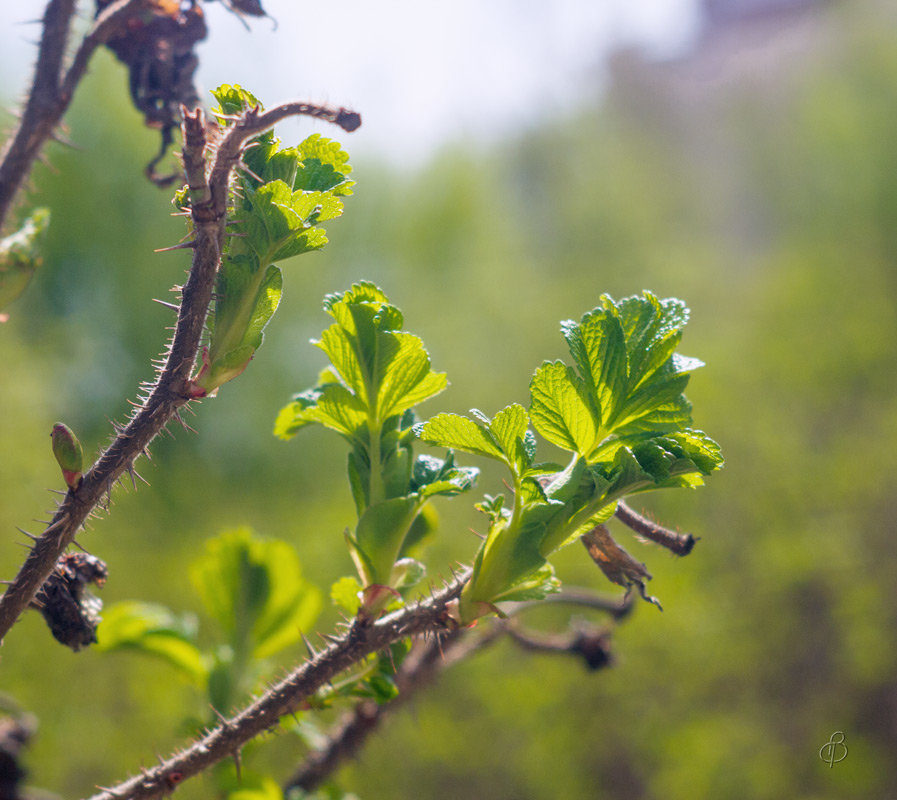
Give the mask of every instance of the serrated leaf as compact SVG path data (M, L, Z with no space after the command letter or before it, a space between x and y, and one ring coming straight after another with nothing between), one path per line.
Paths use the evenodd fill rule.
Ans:
M245 198L248 213L252 214L262 226L250 229L247 245L253 249L263 263L268 263L319 248L326 239L322 230L313 234L307 230L320 220L333 218L342 212L342 203L333 196L319 192L294 191L282 180L273 180L260 186Z
M330 326L322 332L321 338L314 343L324 351L342 380L365 407L369 406L368 388L362 363L356 350L357 340L353 338L352 333L337 323Z
M337 304L363 303L368 302L380 304L389 302L388 298L380 288L370 281L360 281L353 284L350 289L342 293L332 293L325 296L323 304L323 309L332 315Z
M378 362L374 380L379 389L377 399L376 417L384 420L391 416L399 414L442 391L447 385L446 374L432 372L429 356L418 337L406 332L379 333L377 338L378 350Z
M504 454L487 429L482 425L464 416L451 413L439 413L426 422L415 426L415 433L421 440L438 447L445 447L491 458L502 461L506 461Z
M583 381L572 368L559 361L543 363L537 370L530 384L531 399L530 417L536 430L552 443L566 450L585 454L594 446L598 431L598 424Z
M556 444L583 454L593 463L612 458L618 449L646 435L676 431L691 422L690 405L682 393L692 371L702 365L700 361L673 353L681 338L681 328L688 319L688 310L682 302L674 298L659 301L651 292L617 301L603 294L600 306L584 315L579 323L568 321L562 324L562 330L579 373L586 397L592 409L596 435L588 449L577 449L572 446L576 441L570 429L571 421L562 419L558 413L558 401L546 402L544 396L534 396L531 413L536 429ZM561 376L559 366L553 376Z
M531 436L528 444L527 438L529 419L525 408L518 404L511 404L495 414L489 426L495 439L507 457L510 465L514 468L517 474L522 474L532 462L534 451L535 441Z
M614 457L613 468L604 471L613 484L608 493L617 498L629 494L659 488L691 487L701 485L705 476L720 468L723 463L719 445L700 431L687 430L645 440L628 447L621 447Z
M214 108L211 113L232 116L234 116L254 107L263 108L259 100L250 92L238 84L231 85L223 84L210 91L220 105Z
M331 191L335 194L342 196L350 194L354 182L346 178L352 169L348 162L349 155L341 148L339 143L317 134L312 134L297 147L301 161L301 166L296 175L293 188L309 191Z
M586 384L594 394L594 401L599 413L599 426L606 428L613 416L616 404L627 392L628 359L623 326L609 297L601 296L605 306L585 315L578 326L572 326L565 331L565 336ZM581 343L581 349L574 349L571 343L575 333Z

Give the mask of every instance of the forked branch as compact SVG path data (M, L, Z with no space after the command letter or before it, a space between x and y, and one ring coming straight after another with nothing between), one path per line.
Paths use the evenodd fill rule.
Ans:
M63 64L76 4L76 0L50 0L46 7L42 23L43 28L33 82L20 122L0 156L0 230L3 225L17 195L47 139L51 137L70 104L76 88L86 71L88 63L94 52L114 35L121 27L148 0L120 0L104 10L79 45L68 69Z
M310 658L245 709L208 732L191 746L167 759L159 765L113 787L105 788L89 800L134 800L159 797L171 791L175 785L224 759L236 756L248 741L277 725L280 718L299 709L302 703L338 675L367 656L409 636L446 633L451 625L446 605L458 597L468 575L464 574L420 604L407 607L375 621L358 616L342 636L332 640L330 645Z
M37 538L18 574L0 599L0 641L29 604L79 530L116 481L129 470L159 432L176 416L178 409L191 399L186 389L197 354L221 256L227 219L228 185L246 142L288 116L299 114L325 116L319 106L292 102L266 112L250 111L234 125L228 128L214 149L207 147L205 119L202 111L184 111L184 166L193 201L191 209L194 233L192 263L187 281L182 290L176 327L161 370L147 397L126 426L86 473L78 489L68 493L42 535ZM340 114L358 117L342 109L331 113L334 122L340 123Z

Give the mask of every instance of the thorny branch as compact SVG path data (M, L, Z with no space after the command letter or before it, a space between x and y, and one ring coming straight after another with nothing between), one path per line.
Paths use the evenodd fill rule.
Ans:
M491 645L506 634L522 648L535 651L576 656L583 659L589 669L598 669L613 663L609 648L610 631L580 624L567 634L536 634L523 628L516 617L529 608L549 602L605 611L618 621L632 611L632 597L621 601L584 589L569 589L548 597L537 603L519 603L514 609L514 618L490 620L491 625L483 632L467 629L454 629L438 639L418 642L400 666L394 679L399 694L387 704L380 704L373 700L364 700L351 709L331 730L324 746L310 754L283 786L284 795L295 789L312 792L332 776L339 766L355 756L384 719L404 705L448 668Z
M67 70L63 62L77 0L49 0L42 21L43 29L33 81L20 122L0 156L0 230L3 225L17 195L47 139L51 137L70 104L77 86L84 75L89 61L95 50L111 38L121 27L148 0L120 0L107 8L97 19L78 47Z
M224 759L237 756L247 742L277 725L280 718L299 709L304 701L339 674L365 657L409 636L447 633L451 624L446 605L459 596L467 573L460 575L428 599L395 612L376 621L361 617L355 619L342 636L336 638L323 650L315 654L242 711L208 732L191 746L167 759L154 768L112 787L105 787L89 800L133 800L163 796L172 790L175 785Z
M133 470L134 462L190 399L186 389L195 360L210 302L225 235L229 181L246 141L291 115L305 114L332 119L352 131L361 123L358 115L343 109L332 111L302 103L289 103L261 114L257 109L249 112L226 131L212 154L208 153L204 115L201 110L190 112L185 109L183 126L185 171L192 198L193 257L188 279L182 290L176 326L164 363L146 398L127 424L84 476L79 489L68 493L42 535L37 538L18 574L0 599L0 641L27 607L81 527L122 475Z

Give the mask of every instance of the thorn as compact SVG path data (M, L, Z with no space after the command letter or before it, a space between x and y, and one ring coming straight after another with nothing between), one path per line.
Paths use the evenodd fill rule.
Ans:
M110 787L107 787L102 785L96 784L96 788L111 795L116 798L121 797L118 791Z
M311 658L316 658L317 654L309 639L305 635L304 633L300 633L301 638Z
M37 541L38 537L33 535L21 528L17 526L17 530L29 538L33 541Z
M195 249L196 244L194 240L189 240L191 241L184 242L171 246L163 248L154 249L153 253L161 253L187 249Z
M241 751L238 749L232 753L232 757L234 761L236 773L237 778L238 782L242 782L242 762Z
M157 303L178 313L180 312L180 306L175 304L170 303L153 297L153 301Z
M55 132L50 135L52 141L79 152L84 152L84 148L71 142L68 138L64 138Z

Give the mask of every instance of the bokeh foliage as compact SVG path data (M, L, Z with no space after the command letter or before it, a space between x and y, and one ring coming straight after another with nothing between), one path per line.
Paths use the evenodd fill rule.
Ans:
M687 123L638 82L601 108L531 132L492 151L451 149L413 177L358 162L353 213L332 226L330 247L287 276L281 310L251 367L190 419L200 434L160 441L142 470L153 487L117 491L109 517L78 538L111 567L104 601L137 599L201 613L186 572L208 536L243 525L297 545L306 578L322 587L350 570L341 535L355 513L343 480L344 454L319 430L288 446L271 437L271 421L294 389L313 382L317 366L305 342L321 329L320 298L363 277L387 289L452 383L427 412L524 403L534 364L563 354L556 322L592 308L603 291L619 297L645 289L685 297L693 313L683 348L708 362L687 393L726 452L727 467L706 490L645 500L661 519L703 537L687 560L671 560L633 542L630 552L649 563L666 612L643 608L614 636L619 666L591 677L574 664L526 655L504 644L451 671L410 713L396 716L343 778L363 798L827 798L888 796L897 785L897 567L892 480L897 464L897 225L896 116L889 112L897 86L897 34L857 17L799 74L691 108ZM60 483L46 438L57 417L72 425L90 455L108 432L107 417L121 418L163 343L170 312L150 302L184 277L185 256L150 252L181 237L180 221L167 219L167 198L142 180L140 170L156 142L125 103L122 73L104 58L73 108L71 136L84 150L50 149L53 170L38 168L30 196L53 211L45 263L0 330L1 564L10 573L22 558L14 531L53 502L44 489ZM9 634L0 663L3 687L44 722L27 759L35 782L75 797L175 745L174 721L196 712L197 698L172 669L124 654L63 651L31 613ZM469 559L477 542L465 529L483 524L473 512L445 507L435 560ZM299 746L284 736L252 757L286 775ZM558 557L564 582L601 585L578 551ZM844 730L851 754L831 770L817 751L835 730ZM709 127L724 144L710 170L693 145ZM204 797L202 780L178 790L185 797ZM714 170L726 170L725 186L707 184Z

